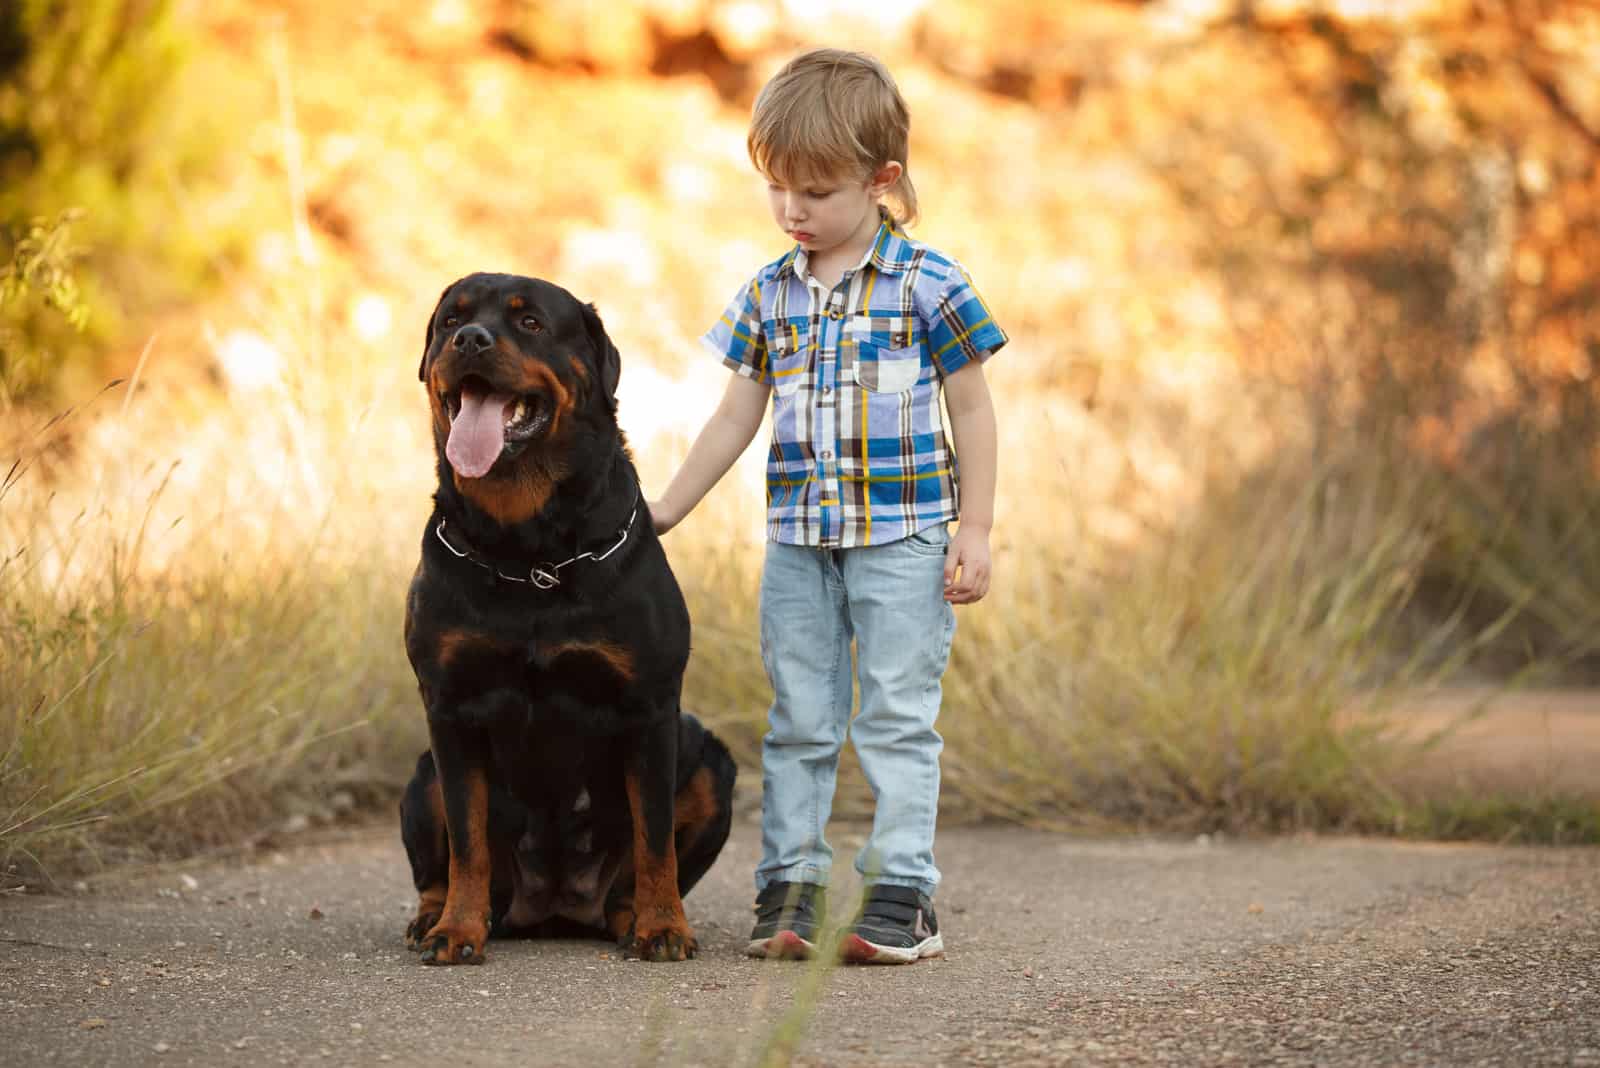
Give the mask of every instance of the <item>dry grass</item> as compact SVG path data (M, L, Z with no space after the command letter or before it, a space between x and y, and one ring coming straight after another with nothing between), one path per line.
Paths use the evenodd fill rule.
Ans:
M413 376L423 318L443 285L471 269L529 270L595 300L624 353L622 416L648 489L663 486L722 385L692 340L754 267L779 250L743 153L743 115L698 78L598 77L539 68L484 44L485 28L399 10L354 32L337 6L292 3L286 24L240 1L209 8L207 69L243 149L228 158L229 197L185 206L188 215L249 234L249 262L226 265L223 299L174 314L121 360L134 380L48 427L48 413L7 412L0 526L0 865L36 861L61 872L121 856L234 843L392 798L424 735L400 639L401 607L432 485L425 415ZM1069 116L998 99L908 56L896 68L920 125L913 136L928 240L961 256L1014 337L991 371L1003 432L995 593L961 615L943 720L949 812L1056 826L1261 829L1400 826L1389 772L1411 744L1387 736L1382 715L1396 690L1446 674L1533 602L1571 636L1594 619L1595 600L1548 563L1592 525L1537 510L1522 534L1497 529L1492 491L1477 510L1405 447L1379 447L1369 431L1319 432L1314 393L1258 394L1238 369L1225 286L1202 266L1203 245L1158 173L1127 148L1127 99L1090 93ZM724 734L745 767L756 761L767 698L755 634L762 458L758 447L666 543L697 625L686 703ZM1422 623L1406 616L1431 553L1454 550L1453 576L1467 586L1498 565L1500 596L1477 615L1450 597ZM1144 148L1167 143L1170 121L1154 108L1134 125ZM864 804L860 778L846 775L841 811ZM992 144L1009 145L1007 166L993 166Z
M222 399L180 388L105 393L92 407L40 432L0 498L0 532L11 549L0 573L0 671L9 681L10 719L0 723L0 840L9 854L71 869L132 851L189 849L267 834L297 812L315 817L393 797L424 734L399 636L401 604L431 486L421 407L404 376L379 376L300 351L302 374ZM1376 825L1383 820L1385 774L1394 753L1379 732L1336 715L1383 683L1415 677L1415 663L1393 663L1390 636L1428 547L1425 509L1371 464L1287 465L1251 475L1246 457L1216 453L1185 491L1128 472L1174 464L1212 429L1134 416L1119 444L1072 404L1030 405L1001 389L1008 462L995 549L1001 582L987 603L962 611L945 712L947 795L952 816L993 816L1044 824L1250 829ZM755 588L761 553L758 448L667 543L697 624L686 702L724 733L747 767L757 758L767 696L755 644ZM683 449L671 432L636 450L648 484L660 484ZM311 344L359 354L361 339L334 333ZM262 341L281 353L308 342L263 329ZM842 810L864 801L860 779L847 776ZM1119 409L1132 413L1152 406L1132 396ZM644 398L624 398L624 425Z
M197 387L105 392L87 408L41 428L25 444L0 496L0 605L0 675L7 679L6 718L0 722L0 836L6 853L83 868L106 858L235 843L301 817L309 820L392 796L419 734L402 713L416 700L399 639L407 553L426 507L426 488L402 495L381 480L387 471L422 477L427 463L387 464L405 422L344 404L358 383L334 378L288 381L220 399Z

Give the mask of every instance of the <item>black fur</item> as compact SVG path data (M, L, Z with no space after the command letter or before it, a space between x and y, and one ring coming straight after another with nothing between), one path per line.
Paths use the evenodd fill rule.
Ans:
M677 895L687 892L715 859L728 834L735 767L723 744L678 705L691 634L687 608L652 526L615 413L620 357L594 308L554 284L521 276L476 274L447 287L429 323L419 375L429 387L440 481L407 601L405 645L425 704L433 746L421 758L401 806L402 835L423 902L407 938L434 962L482 961L475 919L428 896L450 878L451 848L467 856L473 839L472 782L487 779L488 906L496 934L607 931L652 959L678 959L694 953L693 937L682 923L646 921L654 904L635 900L635 886L662 885L660 879L637 879L635 857L644 857L652 874L668 853L675 862ZM510 441L482 479L458 478L446 454L452 404L462 384L518 395L555 413L545 432L524 443ZM614 546L605 560L581 559L558 570L559 585L546 589L505 579ZM481 335L458 347L453 339L467 327L487 329L494 345L480 350ZM635 828L626 783L636 781L645 825ZM444 546L436 532L441 520L457 553Z

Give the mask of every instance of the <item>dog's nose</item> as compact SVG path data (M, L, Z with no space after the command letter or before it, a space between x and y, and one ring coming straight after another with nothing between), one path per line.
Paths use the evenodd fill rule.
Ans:
M476 324L470 324L461 328L454 336L452 343L456 349L468 354L477 354L493 346L494 340L492 336L483 326Z

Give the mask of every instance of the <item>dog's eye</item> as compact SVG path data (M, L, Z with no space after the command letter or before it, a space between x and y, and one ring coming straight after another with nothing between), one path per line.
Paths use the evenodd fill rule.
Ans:
M531 332L540 332L543 328L542 324L532 316L524 316L520 321L521 326Z
M453 315L449 315L444 318L443 323L444 326L448 327L457 325L460 321L459 317Z

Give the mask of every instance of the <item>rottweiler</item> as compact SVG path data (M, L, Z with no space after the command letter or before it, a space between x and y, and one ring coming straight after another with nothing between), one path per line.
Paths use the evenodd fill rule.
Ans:
M419 376L428 388L439 482L406 606L405 643L425 707L430 742L401 801L402 834L420 901L405 938L427 964L482 963L488 936L593 934L612 937L629 953L651 961L685 960L697 952L681 900L719 854L729 832L735 765L723 743L679 705L690 644L689 612L653 527L615 410L621 358L594 308L548 280L479 272L446 288L428 325Z

